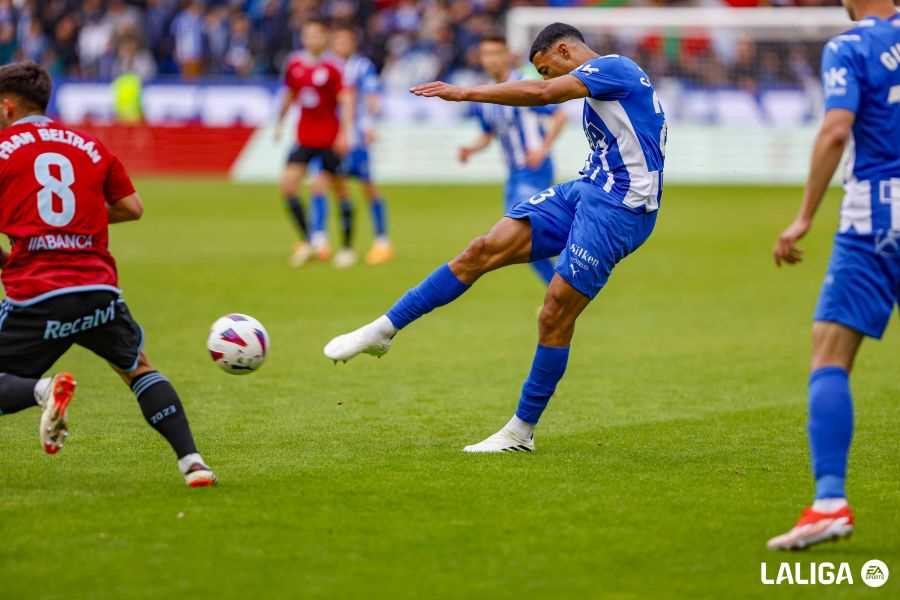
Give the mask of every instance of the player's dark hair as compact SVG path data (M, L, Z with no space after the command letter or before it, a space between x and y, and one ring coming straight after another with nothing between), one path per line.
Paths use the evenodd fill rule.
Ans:
M482 36L479 43L497 43L506 46L508 45L507 40L505 35L499 32L491 32Z
M329 24L328 20L324 17L318 16L313 16L305 19L304 25L317 25L328 30Z
M46 110L52 90L52 81L47 71L41 66L32 62L17 62L0 67L0 96L7 94L15 95L42 112Z
M535 55L539 53L547 50L560 40L567 39L573 39L581 42L585 42L583 35L577 28L567 24L556 22L545 27L536 37L530 49L529 60L533 61Z
M359 40L359 32L352 22L344 21L339 21L333 25L332 32L346 32L350 33Z

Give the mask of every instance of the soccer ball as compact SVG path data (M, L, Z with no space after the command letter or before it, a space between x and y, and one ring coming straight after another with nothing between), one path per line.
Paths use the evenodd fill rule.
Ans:
M270 346L268 334L262 324L254 318L243 314L233 313L220 318L213 323L207 342L207 347L213 361L225 371L231 374L245 374L255 371L263 364Z

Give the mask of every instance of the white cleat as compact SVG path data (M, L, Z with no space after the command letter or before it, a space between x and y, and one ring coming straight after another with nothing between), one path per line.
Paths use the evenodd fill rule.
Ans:
M312 258L313 250L309 243L303 242L297 242L294 247L294 249L289 259L289 263L292 268L298 268L303 266Z
M496 433L476 444L467 446L462 450L467 453L490 453L513 452L533 452L535 449L533 435L526 439L504 427Z
M42 445L47 454L56 454L63 446L68 433L67 418L67 408L74 396L77 383L70 373L63 372L53 376L40 403L43 409L40 421L39 432Z
M348 248L343 248L336 253L333 262L334 267L338 269L346 269L355 265L358 260L356 252Z
M217 477L208 466L201 463L193 463L184 474L185 484L191 488L210 487L217 485Z
M384 315L371 323L351 332L332 339L324 348L324 353L327 358L336 362L341 361L345 362L362 353L368 354L379 358L388 352L393 338L397 330L388 318Z

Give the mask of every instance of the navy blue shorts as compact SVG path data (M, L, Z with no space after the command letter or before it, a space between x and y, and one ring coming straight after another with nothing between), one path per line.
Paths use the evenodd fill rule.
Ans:
M5 300L0 305L0 372L31 378L41 377L74 344L90 350L119 369L128 372L136 369L143 344L143 331L133 318L125 302L117 292L105 290L88 290L55 295L39 301L20 304Z
M580 180L573 180L549 188L512 208L506 215L511 218L529 220L532 228L531 262L560 255L554 270L585 297L593 299L605 285L615 265L642 245L653 231L657 212L637 212L625 206L621 201L594 184Z
M831 259L815 312L815 320L839 323L875 339L881 338L887 326L894 308L900 301L900 232L890 232L886 234L863 236L836 234Z
M296 145L291 149L287 159L287 165L294 164L308 165L311 174L316 174L323 171L333 174L338 171L341 161L340 157L330 148L313 148Z

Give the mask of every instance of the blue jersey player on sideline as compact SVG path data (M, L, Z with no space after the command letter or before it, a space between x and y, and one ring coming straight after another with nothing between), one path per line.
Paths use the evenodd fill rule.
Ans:
M809 175L798 217L780 236L773 251L776 263L796 264L803 256L796 243L807 233L848 142L851 148L845 175L845 194L841 209L840 225L814 317L811 374L809 380L809 405L808 428L816 495L812 506L806 509L793 529L767 542L772 550L800 549L851 535L855 522L845 494L845 479L853 426L853 407L848 377L863 337L880 338L900 297L900 19L891 0L844 0L851 18L859 21L857 27L832 39L825 47L822 62L826 114L813 149Z
M369 204L374 232L374 242L365 257L368 265L384 264L394 258L394 250L388 236L386 206L384 199L372 179L370 160L370 149L375 139L374 118L378 112L382 86L375 66L370 59L358 53L358 40L356 31L350 26L341 25L334 29L332 39L333 52L344 61L344 83L351 91L355 99L354 123L348 140L349 150L339 170L343 176L356 179L360 182L365 197ZM344 178L338 178L336 182L340 203L345 240L348 248L352 237L352 207Z
M411 88L419 96L517 106L542 106L584 97L583 126L591 149L579 177L547 189L514 206L487 234L475 238L461 254L445 264L400 298L388 312L371 323L330 341L323 351L328 359L346 361L361 353L380 356L387 352L395 334L433 309L454 301L484 274L508 265L524 263L560 255L539 316L539 339L530 373L523 385L516 413L499 432L465 449L466 453L529 452L534 449L533 431L565 371L576 319L605 285L615 265L646 242L654 228L662 191L666 119L648 75L633 60L617 55L600 56L586 44L581 33L572 26L554 22L540 32L533 43L529 57L544 80L522 80L472 87L459 87L436 81Z
M473 144L459 148L459 162L466 163L472 155L488 147L495 137L499 140L509 171L509 175L504 192L504 208L506 212L516 204L553 185L554 171L550 151L566 121L566 115L560 107L517 107L492 104L474 104L473 109L481 126L482 134ZM504 36L487 36L482 39L479 46L479 56L482 68L496 83L522 79L521 73L510 69L512 59ZM549 257L530 264L548 286L554 274L553 261ZM551 117L549 125L545 130L542 118Z

